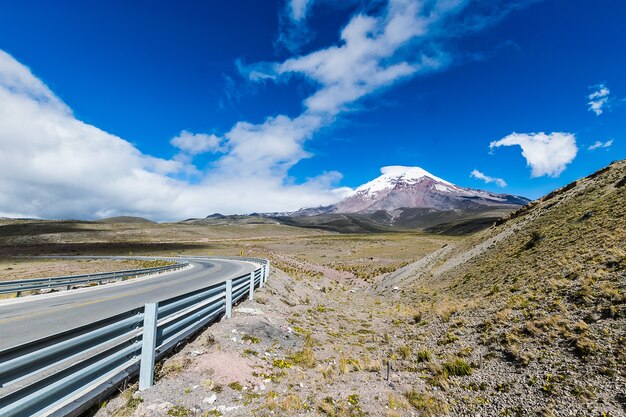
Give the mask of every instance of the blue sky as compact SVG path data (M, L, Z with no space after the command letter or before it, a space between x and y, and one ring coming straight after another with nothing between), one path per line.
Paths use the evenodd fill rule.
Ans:
M197 2L113 1L9 2L0 0L0 107L0 188L0 215L91 218L127 214L170 220L222 212L276 211L334 202L351 189L379 175L380 168L389 165L418 166L459 185L535 198L625 156L626 58L624 51L626 3L615 1L430 1L425 5L415 0L333 2L320 0Z

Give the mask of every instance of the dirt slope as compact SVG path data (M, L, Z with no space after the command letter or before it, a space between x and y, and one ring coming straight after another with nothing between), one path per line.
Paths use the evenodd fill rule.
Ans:
M411 277L403 277L402 291L394 298L415 305L428 314L434 312L433 304L450 314L449 322L460 321L461 325L449 327L453 346L465 344L474 351L481 350L484 366L492 372L492 379L505 381L507 391L515 392L517 398L507 410L515 415L533 415L529 410L537 411L542 401L555 415L625 415L626 404L626 161L619 161L587 177L568 185L513 213L493 227L456 245L445 260L438 259ZM377 286L383 294L394 295L384 280ZM479 406L486 412L503 411L498 407Z

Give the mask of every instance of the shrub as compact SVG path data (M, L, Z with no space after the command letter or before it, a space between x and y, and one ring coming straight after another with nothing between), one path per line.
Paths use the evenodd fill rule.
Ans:
M347 402L352 405L357 405L359 402L360 398L358 394L352 394L347 397Z
M458 358L453 361L449 362L445 362L443 365L444 370L450 375L455 376L466 376L471 375L472 369L470 365L462 359Z
M399 355L402 359L409 359L412 353L412 349L411 347L407 345L404 345L400 347L398 351Z
M317 360L313 351L311 348L306 348L293 354L290 358L294 364L300 365L307 368L312 368L316 366Z
M421 411L423 416L433 416L446 413L448 412L448 407L446 403L431 394L425 393L419 393L412 389L412 390L405 392L404 395L411 406Z
M530 236L530 240L525 244L524 249L528 250L534 247L543 239L543 235L538 231L532 231Z
M417 360L416 358L417 363L430 362L431 358L431 353L427 350L422 350L424 351L419 351L417 354Z
M260 343L261 340L259 338L249 335L243 335L241 340L245 342L248 341L252 344L256 344Z
M292 363L288 361L281 359L274 359L273 362L273 366L282 369L286 368L290 368L292 367Z
M243 388L242 384L236 381L229 384L228 383L228 387L236 391L242 391L243 389Z

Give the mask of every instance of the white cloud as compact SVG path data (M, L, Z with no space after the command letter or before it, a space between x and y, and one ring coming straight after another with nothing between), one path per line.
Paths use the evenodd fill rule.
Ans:
M447 16L462 9L462 1L442 1L426 6L416 0L391 0L386 7L377 15L358 14L351 19L341 32L341 44L276 63L261 63L249 66L239 63L239 71L253 81L279 80L297 73L317 83L318 88L312 95L304 100L304 111L298 116L293 118L282 115L270 117L260 124L240 122L224 135L229 153L216 163L222 172L242 172L260 177L277 176L286 177L288 169L310 155L304 148L304 144L320 129L332 123L339 114L364 97L411 76L438 68L447 64L446 55L433 48L430 54L422 53L412 44L419 39L426 43L429 35L429 30ZM417 50L407 61L407 47Z
M284 9L279 14L279 30L274 45L278 49L284 49L293 54L298 53L303 46L313 39L314 33L307 24L307 19L313 0L286 0Z
M43 82L34 76L29 69L21 64L10 55L4 51L0 49L0 86L10 92L20 93L20 95L33 101L54 109L60 113L71 114L71 110L59 99L53 93Z
M609 99L610 91L605 84L600 84L592 87L595 91L588 95L589 102L588 103L590 111L594 112L597 116L601 115L609 103Z
M289 169L299 161L311 155L303 149L304 142L312 136L322 125L322 121L320 117L305 114L293 119L283 115L267 118L263 124L253 124L245 122L239 122L225 135L230 152L217 162L220 170L230 175L236 173L254 176L286 176Z
M308 10L311 5L313 1L311 0L290 0L288 3L289 12L290 18L294 21L299 22L305 18Z
M437 23L449 13L458 10L459 6L454 2L438 2L430 13L426 13L421 4L415 1L391 0L386 12L378 16L360 14L352 18L341 33L342 44L313 52L307 55L292 58L273 66L276 75L301 74L316 82L320 87L313 95L306 99L304 103L308 111L333 116L346 109L346 106L379 89L420 72L436 69L446 63L445 55L437 52L430 54L418 53L416 58L407 61L403 54L399 53L402 48L421 37L426 37L429 27Z
M207 152L218 152L222 150L221 145L221 138L213 134L196 134L183 130L179 135L171 139L170 143L175 147L179 149L183 152L191 156Z
M470 173L470 177L478 179L483 181L488 184L493 182L494 183L499 187L503 188L507 186L507 184L505 180L501 178L497 178L489 176L476 169L475 169Z
M605 142L597 141L593 144L588 147L588 150L592 151L596 149L602 148L606 148L607 149L611 147L613 143L613 141L612 139Z
M233 153L226 155L219 163L219 167L208 172L195 185L170 177L194 168L183 161L162 159L145 155L127 141L73 118L70 109L24 66L7 54L0 51L0 164L0 215L18 214L22 217L62 218L93 218L120 215L138 215L160 220L175 220L206 215L214 212L237 213L260 211L290 210L336 202L347 190L333 187L332 176L325 174L301 184L290 183L285 176L285 167L275 175L271 168L280 160L292 165L294 149L281 149L282 138L271 136L271 132L289 137L290 131L306 128L306 122L279 119L274 123L268 122L268 141L277 141L272 145L253 140L249 143L239 143L237 139L246 125L237 125L228 135ZM208 135L194 135L183 132L175 142L183 150L193 153L216 149L217 141Z
M519 145L522 149L522 154L532 170L531 176L534 177L546 176L557 177L563 172L568 164L573 161L577 154L578 150L576 143L575 136L570 133L556 132L549 134L542 133L535 133L525 134L515 133L511 134L502 139L490 143L490 149L492 150L497 147Z

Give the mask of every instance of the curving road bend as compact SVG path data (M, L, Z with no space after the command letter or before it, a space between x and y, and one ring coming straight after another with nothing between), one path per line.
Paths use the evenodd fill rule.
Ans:
M38 295L8 300L0 301L0 350L15 346L86 324L141 306L148 302L155 302L173 297L252 272L257 266L245 261L188 258L190 267L178 271L99 286L44 295Z

